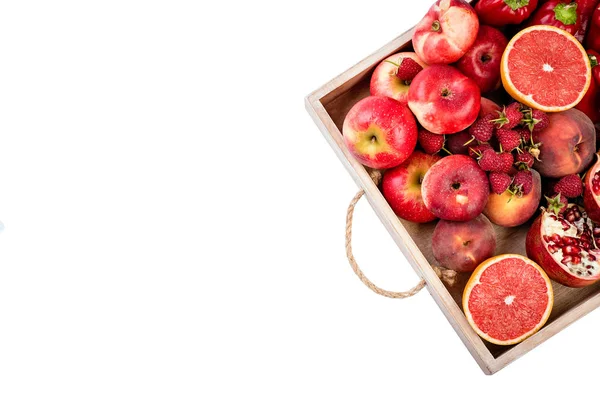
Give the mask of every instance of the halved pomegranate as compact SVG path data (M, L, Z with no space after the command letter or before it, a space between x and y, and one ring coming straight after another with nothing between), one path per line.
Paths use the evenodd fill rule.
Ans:
M542 209L542 213L533 223L526 237L526 246L527 256L539 264L545 271L551 279L566 286L575 287L583 287L592 284L600 279L600 249L600 227L596 227L584 209L574 204L569 204L567 208L562 215L556 215L553 211Z
M588 171L585 176L584 181L584 192L583 197L584 203L584 207L587 212L589 217L596 223L600 223L600 157L596 153L596 161Z

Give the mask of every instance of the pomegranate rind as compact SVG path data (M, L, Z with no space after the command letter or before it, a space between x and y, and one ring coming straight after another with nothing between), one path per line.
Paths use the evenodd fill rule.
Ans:
M600 156L596 153L596 161L588 171L585 176L584 181L584 191L583 195L584 207L587 213L589 218L596 223L600 223L600 204L598 204L600 199L593 193L592 186L593 188L592 181L595 174L599 171L600 167Z
M463 309L466 318L471 326L480 337L489 342L499 345L507 346L519 343L531 336L541 329L547 321L551 313L554 301L554 295L551 281L548 276L541 267L532 260L519 254L505 254L493 257L481 263L475 270L466 284L462 299ZM508 258L517 258L536 269L546 284L547 304L545 309L538 323L531 329L519 336L508 340L500 340L489 335L481 330L477 324L469 307L469 302L473 289L477 287L480 283L480 278L487 269L494 266L500 261Z
M591 64L585 49L573 35L559 28L545 25L534 25L523 30L516 34L510 41L503 54L501 62L501 79L505 89L511 97L520 102L533 108L547 112L556 112L568 110L576 106L584 97L591 83ZM523 36L535 31L551 31L556 33L565 38L579 50L581 57L577 59L568 60L569 63L581 62L585 64L585 84L581 87L573 89L579 91L577 97L567 104L559 105L548 102L543 104L538 101L534 100L534 94L530 93L523 93L520 88L517 88L511 77L511 70L509 66L509 60L511 55L511 51L515 48L515 45ZM547 90L547 88L538 87L538 90ZM551 96L554 98L561 96Z
M554 281L568 287L577 288L585 287L595 283L600 279L600 275L593 275L589 277L581 277L571 274L564 266L557 262L547 250L542 237L542 220L547 212L545 209L539 217L534 221L529 230L526 237L526 252L528 257L541 266L548 276ZM574 206L569 204L568 207Z

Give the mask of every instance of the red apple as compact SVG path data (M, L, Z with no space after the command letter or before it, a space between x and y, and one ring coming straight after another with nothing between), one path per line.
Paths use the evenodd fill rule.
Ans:
M498 88L501 84L500 67L501 59L508 42L505 36L498 30L489 26L481 25L478 34L474 44L456 64L457 68L465 75L474 80L483 94Z
M471 220L464 222L459 222L440 220L435 227L432 238L432 249L434 256L441 266L450 269L460 272L472 272L480 263L494 255L496 244L496 236L492 223L482 214Z
M431 132L439 134L451 134L459 132L467 128L477 119L481 104L481 97L479 88L475 82L453 67L444 65L434 65L426 68L418 74L411 84L409 90L408 105L423 127Z
M423 202L421 192L421 184L425 175L431 166L442 158L437 155L429 155L419 151L415 151L405 162L398 166L388 170L384 173L382 183L382 192L394 212L401 218L412 222L423 223L435 220L437 217L428 210Z
M462 155L453 155L441 159L429 169L422 182L422 194L425 205L432 213L441 219L455 221L467 221L476 217L484 210L489 194L489 182L486 174L480 167L477 162L468 156Z
M407 159L415 148L417 141L417 125L414 117L406 105L388 97L370 96L356 103L346 115L342 129L345 143L350 152L363 164L369 167L377 169L386 169L399 165Z
M370 85L370 93L374 96L387 96L406 104L407 102L408 92L411 81L401 79L397 74L399 67L405 58L409 59L417 63L420 67L424 68L427 66L414 52L401 52L388 57L377 66L372 75Z
M416 53L426 64L449 64L458 61L468 50L472 46L476 39L479 27L479 20L473 8L465 0L438 0L429 10L423 19L416 25L412 41Z

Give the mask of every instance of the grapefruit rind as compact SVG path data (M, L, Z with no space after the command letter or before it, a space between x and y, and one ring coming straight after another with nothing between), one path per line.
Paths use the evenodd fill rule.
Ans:
M471 326L480 337L489 342L499 345L507 346L519 343L531 336L541 329L545 324L549 317L553 307L554 296L551 282L544 270L535 262L528 258L518 254L505 254L493 257L483 262L475 269L465 287L462 299L464 312L467 320ZM532 329L526 333L516 338L506 341L502 341L491 337L479 329L475 323L468 307L468 302L472 289L479 284L479 279L483 272L490 266L501 260L508 258L519 258L535 268L541 275L546 283L548 294L548 303L545 311L539 323Z
M586 51L579 41L571 34L559 28L546 25L535 25L522 30L516 34L509 42L503 54L501 61L501 79L504 87L508 94L516 100L530 107L546 112L558 112L567 110L576 106L583 98L588 90L591 83L592 76L591 71L591 64ZM552 31L562 35L573 43L578 47L587 66L586 81L585 87L579 94L578 98L573 102L564 106L547 106L537 103L530 94L525 94L518 90L509 78L508 56L513 48L516 41L520 39L523 35L536 30L538 31L543 30Z

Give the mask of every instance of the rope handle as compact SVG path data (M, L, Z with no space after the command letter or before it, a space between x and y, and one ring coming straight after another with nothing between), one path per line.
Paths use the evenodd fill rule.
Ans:
M421 279L419 283L408 291L402 292L394 292L383 289L376 285L366 277L360 268L354 257L352 249L352 230L354 210L356 205L365 193L364 190L360 190L353 198L348 207L346 217L346 230L345 239L346 255L350 265L355 273L364 285L377 294L388 298L401 299L411 297L421 291L426 284L425 280ZM450 270L440 268L436 266L432 266L437 275L449 286L453 286L456 281L457 272ZM381 179L381 172L377 170L371 170L370 175L376 185L378 185Z

